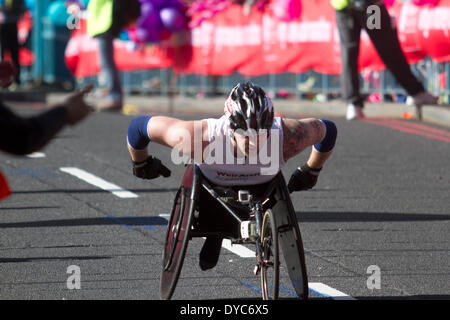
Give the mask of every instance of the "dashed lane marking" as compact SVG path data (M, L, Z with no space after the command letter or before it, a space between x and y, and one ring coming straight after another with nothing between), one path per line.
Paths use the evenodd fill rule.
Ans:
M323 283L316 282L312 282L308 284L309 290L309 294L311 297L322 298L327 298L337 300L356 300L356 299L346 294ZM242 245L232 245L230 240L225 239L222 243L222 247L242 257L247 258L255 258L255 252ZM293 288L280 287L280 291L281 291L293 297L297 296ZM241 284L251 289L260 293L260 289L249 283L245 282ZM170 214L160 214L159 216L167 220L167 222L170 218Z
M334 299L335 300L356 300L356 299L344 293L325 284L317 282L313 282L308 284L310 292L315 293L320 296Z
M235 254L243 258L255 258L255 252L242 245L236 244L232 244L230 240L228 239L223 239L222 243L222 247ZM159 216L169 221L170 217L170 214L160 214Z
M45 153L41 152L36 152L26 155L26 157L34 159L39 158L44 158L46 157Z
M122 188L101 178L94 175L81 169L74 167L61 167L60 171L67 173L80 179L103 190L110 192L114 195L120 198L137 198L138 195Z

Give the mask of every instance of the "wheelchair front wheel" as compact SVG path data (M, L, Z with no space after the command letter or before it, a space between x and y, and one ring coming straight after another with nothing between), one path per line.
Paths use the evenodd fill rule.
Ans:
M278 232L275 219L273 212L269 209L264 213L262 226L261 229L261 236L260 240L262 256L262 261L260 261L260 271L262 295L263 300L274 300L278 299L279 289L279 269L280 265L279 260L279 255Z

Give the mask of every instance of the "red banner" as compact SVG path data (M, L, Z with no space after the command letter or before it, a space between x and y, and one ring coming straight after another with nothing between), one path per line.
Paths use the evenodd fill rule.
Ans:
M247 17L241 5L233 5L185 33L178 33L169 40L141 49L133 49L133 43L116 40L115 45L115 55L120 70L127 70L174 67L178 73L195 73L213 75L227 75L237 71L243 74L252 76L273 73L291 72L300 73L312 69L320 73L331 74L339 74L341 69L339 39L334 10L328 0L303 0L302 12L299 18L289 21L282 21L274 17L271 12L253 9ZM419 7L409 3L398 2L388 10L395 18L402 47L409 62L413 64L428 55L438 62L450 61L450 0L441 0L438 6L425 6ZM99 70L97 41L86 36L84 22L81 29L75 32L67 48L66 59L69 67L77 77L95 75ZM367 35L364 31L361 38L360 69L380 70L385 69Z
M73 72L76 77L83 77L95 75L99 72L100 68L98 49L98 41L92 38L87 35L87 29L86 20L80 19L80 28L75 30L66 48L65 57L67 67ZM166 51L162 46L157 45L147 46L141 49L135 49L134 43L130 41L125 41L115 40L114 44L115 50L115 59L119 69L123 71L127 71L139 69L164 68L172 66L172 60L168 58Z

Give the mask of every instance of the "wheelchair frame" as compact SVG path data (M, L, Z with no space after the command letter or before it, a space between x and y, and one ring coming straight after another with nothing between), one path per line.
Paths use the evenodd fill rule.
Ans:
M187 167L180 187L175 198L166 234L166 238L163 253L163 267L160 285L160 298L166 300L172 297L181 271L189 240L195 237L205 237L209 235L219 235L230 239L235 243L239 243L242 239L234 236L233 230L223 233L206 229L197 223L202 213L198 211L198 201L202 191L209 193L235 222L239 226L246 218L241 216L222 199L216 188L202 174L198 166L194 164ZM271 209L274 214L279 245L282 249L291 282L299 299L308 299L308 287L307 274L302 240L296 216L283 175L280 171L267 185L260 199L265 199L264 210Z

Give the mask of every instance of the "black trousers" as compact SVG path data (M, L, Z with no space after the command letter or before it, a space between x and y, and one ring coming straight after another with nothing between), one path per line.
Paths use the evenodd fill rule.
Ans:
M30 117L23 117L16 114L3 104L0 97L0 151L18 155L25 155L37 151L48 143L50 139L66 125L67 121L67 112L64 106L56 107L37 115Z
M10 52L11 57L16 73L15 82L19 84L20 82L20 72L19 53L18 30L17 23L7 23L5 24L1 24L0 27L1 58L4 59L5 54L6 50Z
M363 107L364 103L363 99L360 93L360 87L358 67L358 60L360 45L360 34L362 29L365 29L371 40L378 54L384 63L386 67L393 75L399 84L406 90L409 95L413 96L421 92L425 91L423 86L418 79L414 76L403 52L398 38L397 31L385 6L381 1L373 1L373 4L380 8L380 28L369 29L367 22L369 17L374 13L367 14L368 3L361 7L356 7L352 5L342 10L336 10L336 20L339 31L342 62L341 84L343 97L347 102Z

